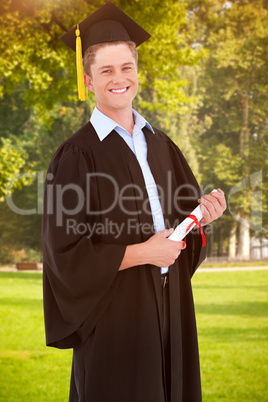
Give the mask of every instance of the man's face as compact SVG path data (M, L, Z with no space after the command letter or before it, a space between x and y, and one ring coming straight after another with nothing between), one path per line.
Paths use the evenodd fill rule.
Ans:
M132 101L136 95L138 88L137 67L135 59L128 45L126 44L117 44L103 47L97 50L95 58L95 62L91 65L91 77L85 75L85 82L87 86L95 95L98 109L105 114L109 116L115 112L128 110L132 108Z

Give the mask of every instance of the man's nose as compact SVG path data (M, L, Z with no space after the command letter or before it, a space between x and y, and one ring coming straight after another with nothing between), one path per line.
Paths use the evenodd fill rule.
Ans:
M122 83L124 80L124 78L121 71L115 71L113 77L113 83L118 84L118 83Z

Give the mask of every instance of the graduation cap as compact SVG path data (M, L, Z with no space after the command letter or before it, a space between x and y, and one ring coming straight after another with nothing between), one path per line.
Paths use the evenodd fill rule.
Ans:
M60 39L73 50L76 51L77 77L78 81L78 91L80 100L85 100L85 91L83 77L83 73L82 58L89 47L95 44L108 42L121 41L133 41L138 46L150 38L151 35L147 32L119 8L109 1L95 12L65 34Z

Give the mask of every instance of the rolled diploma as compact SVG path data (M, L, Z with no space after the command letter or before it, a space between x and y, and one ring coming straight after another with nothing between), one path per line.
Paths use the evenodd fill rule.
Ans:
M188 217L182 221L176 228L172 234L167 238L174 241L182 241L187 234L195 227L194 223L187 231L188 226L194 221L190 218ZM195 215L198 221L200 221L203 217L203 215L199 204L191 213L191 215ZM213 192L218 191L215 189L211 191Z
M193 225L186 231L188 227L193 221L192 219L187 217L187 218L182 221L176 228L172 234L167 238L174 241L182 241L187 234L195 227L195 224ZM199 204L192 212L191 215L195 215L199 222L202 219L203 215Z

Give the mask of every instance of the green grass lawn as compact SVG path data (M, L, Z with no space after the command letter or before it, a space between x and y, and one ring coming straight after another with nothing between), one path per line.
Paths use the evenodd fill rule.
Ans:
M68 402L68 390L70 378L71 350L63 351L45 347L45 343L42 304L42 275L38 273L0 273L0 320L1 324L0 331L0 401L11 402Z
M220 401L233 402L268 401L268 271L242 271L238 272L204 272L196 273L193 280L199 338L203 392L203 402L216 402ZM0 280L0 401L11 402L67 402L70 378L71 352L53 349L45 346L42 306L42 278L40 273L11 273L1 272Z
M215 272L197 272L193 278L193 282L199 339L203 396L204 402L213 402L222 401L235 402L256 401L263 402L268 401L268 270L266 271Z

